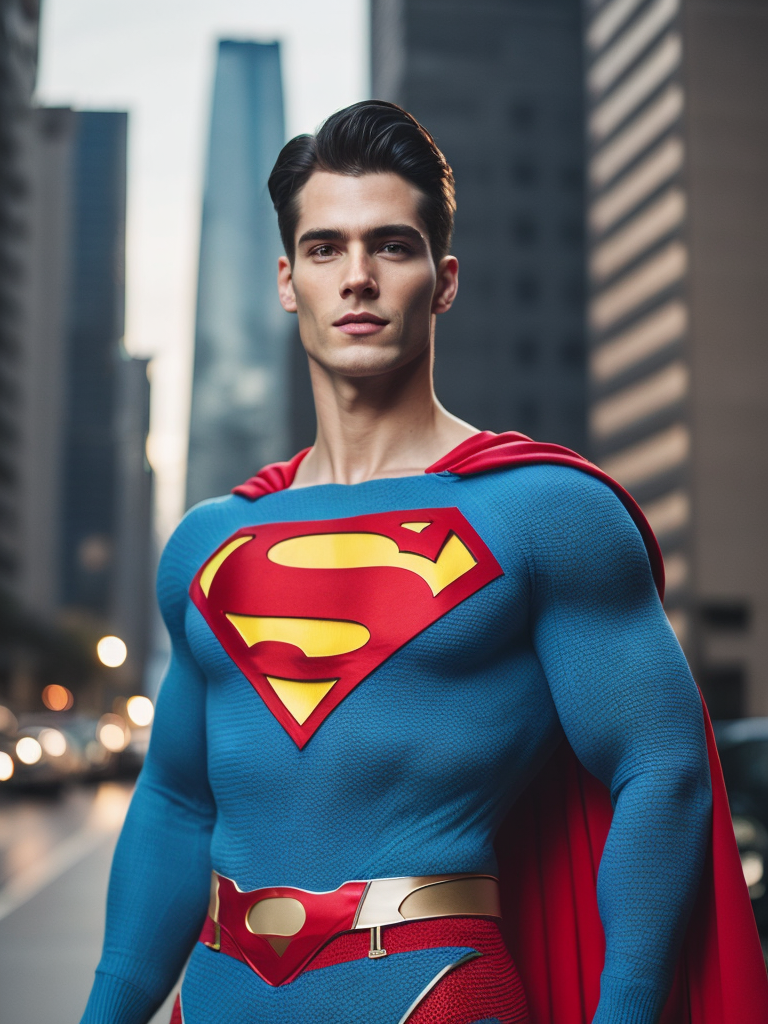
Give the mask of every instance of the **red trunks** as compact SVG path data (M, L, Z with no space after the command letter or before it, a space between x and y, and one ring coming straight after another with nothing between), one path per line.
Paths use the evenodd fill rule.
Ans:
M444 975L421 995L407 1019L409 1024L468 1024L489 1019L497 1020L501 1024L527 1024L528 1016L522 983L507 950L495 921L467 917L463 918L442 918L382 927L382 944L389 955L422 949L454 946L475 949L480 955ZM302 973L368 957L369 937L368 932L348 932L331 940L311 960ZM178 999L170 1024L184 1024Z

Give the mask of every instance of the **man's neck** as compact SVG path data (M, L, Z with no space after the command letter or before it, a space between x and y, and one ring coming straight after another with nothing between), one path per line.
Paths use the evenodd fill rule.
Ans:
M417 475L478 430L448 413L437 400L433 390L430 353L425 353L418 364L371 378L348 378L332 374L310 358L310 368L318 427L316 443L300 465L292 487L303 487L327 483L354 484L373 479Z

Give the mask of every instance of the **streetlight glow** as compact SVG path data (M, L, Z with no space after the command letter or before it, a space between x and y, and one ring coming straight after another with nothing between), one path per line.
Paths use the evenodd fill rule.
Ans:
M97 655L102 664L108 667L115 668L120 666L125 662L127 655L127 647L123 640L116 636L109 635L103 637L98 641L97 648Z
M124 750L130 740L130 731L123 719L117 715L108 713L102 716L97 726L97 738L104 748L113 753L118 753Z
M21 762L27 765L32 765L38 762L42 756L42 748L39 742L32 737L27 736L20 738L16 745L16 752L17 756Z
M63 686L58 684L48 684L42 692L42 701L49 710L58 711L64 711L68 710L73 706L74 700L73 696L70 690Z
M54 757L60 757L64 755L67 749L67 742L65 736L58 729L46 728L41 731L39 738L39 742L47 754Z
M154 708L151 700L145 696L137 695L128 699L126 706L126 710L129 718L134 725L141 727L150 725L154 717Z

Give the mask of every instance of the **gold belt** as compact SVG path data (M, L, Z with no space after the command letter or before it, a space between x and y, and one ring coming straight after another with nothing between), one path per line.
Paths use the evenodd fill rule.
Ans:
M353 925L353 930L373 929L406 921L452 916L470 916L501 917L498 882L494 877L482 875L454 874L455 875L410 876L372 880L368 883L361 899Z
M331 892L318 893L291 887L273 887L243 892L232 880L213 872L209 918L200 939L213 950L221 950L244 960L271 984L280 984L293 977L324 943L342 932L370 930L370 959L387 956L381 942L381 927L434 918L462 916L501 918L498 881L490 875L458 874L400 877L348 882Z

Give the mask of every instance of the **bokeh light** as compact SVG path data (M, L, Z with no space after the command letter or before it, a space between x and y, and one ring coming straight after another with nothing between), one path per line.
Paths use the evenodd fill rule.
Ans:
M121 717L113 714L104 714L100 720L97 729L97 737L101 744L110 752L117 753L125 749L130 739L130 731L126 724Z
M97 644L97 655L102 664L108 667L115 668L120 666L125 662L127 655L127 647L123 640L116 636L109 635L101 638Z
M12 758L6 752L2 751L0 754L0 782L8 781L12 776L14 772L14 764Z
M0 732L4 732L10 734L17 732L18 725L16 717L7 707L0 705Z
M97 766L103 765L108 758L109 754L103 745L98 740L90 740L85 747L85 755L90 763Z
M154 707L151 700L145 696L137 695L128 699L126 706L126 710L129 718L133 724L140 727L144 727L150 725L154 717Z
M64 755L67 749L67 742L65 736L58 729L46 728L40 732L39 741L44 751L49 755L55 757L60 757Z
M42 701L49 710L58 711L65 711L70 709L74 703L74 697L70 690L63 686L58 684L50 684L45 687L42 693Z
M42 748L39 742L35 738L27 736L20 739L16 745L16 752L17 756L21 762L27 765L32 765L38 762L42 756Z
M745 881L748 887L756 886L762 879L764 875L764 860L761 854L755 851L741 852L741 859L742 869Z

